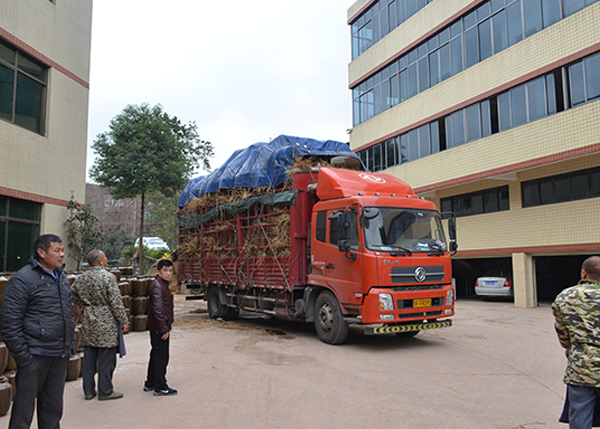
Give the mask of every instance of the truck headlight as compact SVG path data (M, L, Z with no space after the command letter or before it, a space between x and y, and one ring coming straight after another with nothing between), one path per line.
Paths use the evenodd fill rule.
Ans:
M380 293L379 296L379 309L382 311L387 311L394 310L394 306L391 294L385 293Z
M454 289L452 288L450 288L447 293L446 300L446 305L451 305L453 304L454 296Z

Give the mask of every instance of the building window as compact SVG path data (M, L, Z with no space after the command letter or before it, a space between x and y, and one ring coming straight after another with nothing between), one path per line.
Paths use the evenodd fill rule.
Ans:
M0 40L0 118L4 119L39 134L44 134L44 109L46 90L47 67L29 57L22 52Z
M508 185L496 188L488 189L441 199L441 212L452 211L457 217L509 210L509 194Z
M25 266L29 258L32 254L32 245L39 232L40 215L41 204L29 201L0 196L0 271L5 271L14 272Z
M598 197L600 196L600 168L584 170L528 181L522 183L522 204L523 208L531 207L568 201Z
M354 111L352 124L357 125L466 69L494 55L566 17L599 0L489 0L484 3L377 73L366 79L353 89ZM582 85L582 70L578 65L569 71L573 86L572 90L575 96L573 103L581 103L585 89ZM381 13L380 5L366 11L362 16L374 16ZM516 122L525 118L515 105ZM381 97L365 97L372 93L380 94L383 90L386 95L385 99ZM600 94L600 87L596 86L592 88L592 94ZM390 0L381 0L375 4L383 3L388 4ZM370 46L375 42L358 44L362 46ZM426 5L426 1L422 1L422 6Z
M357 152L370 171L379 171L414 160L522 125L574 107L600 99L600 53L596 53L574 63L533 79L487 99L466 107L399 136ZM396 152L399 141L399 157Z

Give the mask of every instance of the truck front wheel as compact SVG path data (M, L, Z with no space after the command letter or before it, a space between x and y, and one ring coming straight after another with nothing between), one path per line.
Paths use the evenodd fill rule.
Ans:
M338 302L334 295L329 291L323 291L317 298L315 312L315 327L320 340L328 344L340 344L346 339L348 332L348 324L344 319Z

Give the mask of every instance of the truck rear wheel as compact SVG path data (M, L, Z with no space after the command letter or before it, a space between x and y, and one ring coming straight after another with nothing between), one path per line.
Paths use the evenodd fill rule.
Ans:
M221 318L225 320L229 320L229 307L221 304L219 297L219 292L217 286L210 286L207 292L206 298L209 317L213 319Z
M348 324L344 319L338 302L334 295L329 291L323 291L317 298L315 312L315 327L320 340L328 344L339 344L345 341L348 333Z

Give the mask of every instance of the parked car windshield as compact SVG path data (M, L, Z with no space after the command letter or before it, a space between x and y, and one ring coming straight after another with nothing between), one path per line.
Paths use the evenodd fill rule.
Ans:
M366 245L369 250L386 251L433 252L440 252L447 251L447 245L439 213L431 210L404 209L400 208L366 207L363 212L363 222Z

